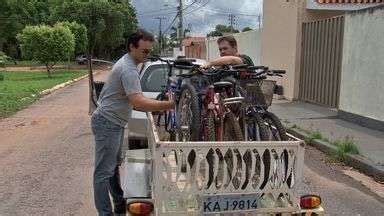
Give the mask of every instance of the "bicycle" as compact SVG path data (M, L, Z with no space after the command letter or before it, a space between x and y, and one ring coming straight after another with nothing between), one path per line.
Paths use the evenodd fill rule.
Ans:
M191 64L192 66L193 59L181 59L173 60L165 59L155 56L147 58L152 61L158 60L166 63L168 69L167 80L165 88L156 98L158 100L167 100L170 96L175 102L175 106L173 109L167 110L159 114L157 120L157 126L160 126L161 122L161 118L164 117L164 124L166 132L168 132L170 141L178 141L182 140L186 141L184 137L180 137L182 131L179 125L179 120L177 112L178 108L177 104L179 100L181 91L182 79L178 79L173 73L173 68L182 69L190 69Z
M267 76L281 76L286 72L283 70L269 70L268 67L260 66L253 66L248 68L248 72L243 73L238 81L241 87L241 91L245 98L245 106L242 113L243 127L244 135L247 140L259 141L268 140L288 140L285 129L277 116L271 112L268 111L268 107L271 105L272 101L274 85L274 81L270 81L266 84L267 90L263 91L263 85Z

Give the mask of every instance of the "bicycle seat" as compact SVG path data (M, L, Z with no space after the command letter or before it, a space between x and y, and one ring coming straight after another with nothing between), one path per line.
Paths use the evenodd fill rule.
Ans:
M222 89L228 87L232 87L233 85L234 84L228 81L219 81L221 82L216 82L213 84L215 89Z

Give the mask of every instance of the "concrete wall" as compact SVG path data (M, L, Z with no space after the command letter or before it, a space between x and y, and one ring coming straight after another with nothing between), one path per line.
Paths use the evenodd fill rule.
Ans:
M342 74L341 78L340 101L339 109L351 113L381 121L384 121L384 7L380 7L373 9L369 9L358 12L348 13L345 18L344 40L343 51Z
M260 56L261 48L260 33L257 29L252 31L243 32L239 33L233 35L236 39L238 44L238 49L240 54L245 54L251 57L255 65L260 65ZM206 58L208 61L216 58L219 57L219 52L217 42L217 38L210 38L206 40L207 54L207 58Z
M270 66L272 68L284 69L288 72L283 79L277 80L279 85L283 85L285 97L290 100L298 98L299 89L301 50L302 23L331 17L343 14L343 12L332 11L310 10L306 9L306 0L274 0L272 1L264 1L263 4L264 23L261 35L261 64Z

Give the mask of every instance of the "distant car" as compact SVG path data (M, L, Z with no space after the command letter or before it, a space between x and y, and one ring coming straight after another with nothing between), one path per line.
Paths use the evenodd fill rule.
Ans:
M140 74L141 85L144 96L154 99L157 97L164 88L166 84L168 76L168 68L165 62L158 61L153 62L147 62L138 66ZM146 137L147 121L147 117L145 112L133 111L132 116L128 124L130 137L134 137L141 138ZM175 74L186 73L189 71L178 69L174 69L173 72ZM197 59L192 63L201 65L207 62L201 59ZM172 60L175 58L163 58Z
M75 61L79 64L81 65L86 64L87 60L87 56L84 54L82 55L80 55L76 57Z

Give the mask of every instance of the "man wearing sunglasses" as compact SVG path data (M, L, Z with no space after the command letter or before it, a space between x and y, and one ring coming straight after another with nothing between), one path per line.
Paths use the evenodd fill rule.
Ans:
M123 192L121 188L118 170L118 166L121 161L120 157L121 147L123 142L124 128L130 118L133 108L142 111L160 111L172 108L174 105L174 101L158 101L144 97L141 90L139 74L137 69L137 65L144 62L151 50L153 45L154 39L153 35L141 29L129 36L127 46L128 52L116 62L100 94L96 111L92 114L91 123L92 129L95 139L95 158L94 181L94 193L95 205L99 215L125 215L126 209L126 204L123 198ZM112 195L114 206L114 212L113 214L109 194Z
M246 64L250 66L254 66L252 59L248 56L243 54L239 54L238 52L236 39L232 36L222 36L224 37L220 37L217 41L219 49L220 55L222 57L220 57L209 62L202 66L204 68L208 68L212 66L219 66L233 64L231 65L240 64Z

